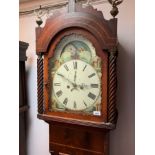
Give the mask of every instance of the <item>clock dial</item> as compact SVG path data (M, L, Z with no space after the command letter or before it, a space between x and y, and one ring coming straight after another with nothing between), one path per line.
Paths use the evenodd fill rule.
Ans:
M50 90L51 94L50 99L51 102L50 111L73 112L77 112L83 114L88 114L95 115L96 111L101 114L101 78L102 74L101 69L101 58L96 55L96 51L92 43L81 35L73 34L64 37L57 45L54 52L54 57L50 59L49 67L50 79Z
M67 62L61 65L57 70L54 75L53 82L53 91L57 101L60 105L60 106L64 106L66 109L74 111L81 111L93 106L100 94L100 80L98 75L95 69L89 64L83 61L74 59Z

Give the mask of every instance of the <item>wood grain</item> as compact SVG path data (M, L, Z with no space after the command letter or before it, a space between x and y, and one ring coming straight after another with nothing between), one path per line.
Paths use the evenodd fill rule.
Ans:
M38 70L39 70L38 75L40 83L40 87L41 93L38 93L38 103L40 109L38 112L38 118L43 120L49 123L49 150L52 155L96 155L109 155L109 131L116 127L116 61L116 57L108 53L111 49L114 49L117 45L117 19L112 19L108 20L104 19L102 12L97 10L90 6L83 9L80 5L75 5L75 9L68 13L58 13L48 18L43 28L36 28L36 53L44 56L44 59L39 59L38 62L41 61L37 66ZM50 101L50 95L52 90L50 88L52 84L49 79L49 61L54 55L55 49L59 42L66 36L72 34L76 34L81 35L86 38L92 43L96 50L97 54L102 60L102 102L102 116L94 116L71 113L59 112L52 112L49 110L52 103ZM42 65L44 67L40 69Z
M107 97L109 96L107 96L108 72L108 53L105 51L103 51L98 42L96 38L89 32L82 29L76 28L71 28L68 30L63 31L57 35L55 39L49 47L48 54L45 54L44 57L44 82L50 84L48 85L52 85L49 87L44 87L44 94L45 110L45 114L49 114L51 116L58 116L64 118L71 118L83 120L88 120L100 122L107 122ZM57 45L58 45L62 38L63 38L66 36L70 35L73 34L81 35L91 41L91 42L95 48L98 56L100 56L102 60L105 63L102 63L102 92L101 96L105 96L103 97L102 98L102 109L102 115L100 116L84 115L72 113L54 112L49 111L50 105L52 104L50 101L50 96L51 92L50 88L52 88L52 86L53 85L48 82L52 81L49 79L51 78L49 75L49 67L48 65L51 57L52 58L54 56L54 52Z

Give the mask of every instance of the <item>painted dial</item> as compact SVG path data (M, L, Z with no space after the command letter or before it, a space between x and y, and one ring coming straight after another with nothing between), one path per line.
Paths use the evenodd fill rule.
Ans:
M54 94L59 104L61 104L67 109L75 111L81 111L86 109L90 107L94 104L98 97L100 93L100 81L97 73L95 69L89 64L83 61L79 60L72 60L65 63L58 68L54 76L53 81L53 88Z

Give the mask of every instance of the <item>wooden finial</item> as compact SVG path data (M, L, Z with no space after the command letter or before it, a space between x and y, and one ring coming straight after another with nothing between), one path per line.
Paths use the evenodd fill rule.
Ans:
M75 12L75 6L76 0L69 0L68 7L68 12Z

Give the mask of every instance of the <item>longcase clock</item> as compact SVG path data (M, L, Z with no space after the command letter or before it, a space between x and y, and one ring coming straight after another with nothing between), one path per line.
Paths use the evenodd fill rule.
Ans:
M48 18L44 27L36 27L36 53L38 56L37 62L38 84L38 118L45 121L49 124L49 150L52 155L108 155L109 145L109 131L115 128L117 119L116 100L116 85L117 87L116 72L117 44L117 19L115 18L109 20L105 20L101 11L96 10L91 5L84 8L73 1L70 1L69 6L69 11L62 14L58 13Z

